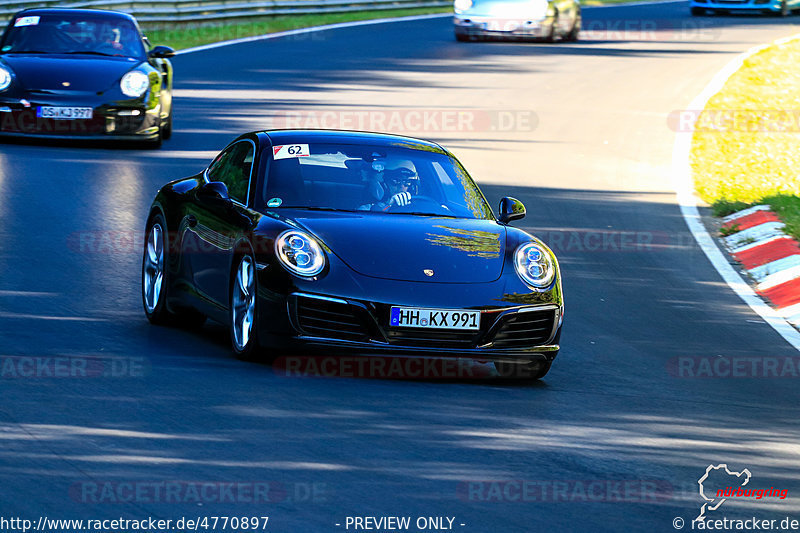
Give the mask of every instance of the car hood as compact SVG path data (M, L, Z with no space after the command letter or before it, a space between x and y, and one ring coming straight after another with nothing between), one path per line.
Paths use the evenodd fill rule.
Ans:
M291 218L323 241L336 255L355 271L363 275L378 278L406 281L452 283L478 283L496 281L502 273L505 248L505 227L493 221L398 214L306 212Z
M126 58L112 58L77 56L27 54L23 55L5 54L1 58L13 71L17 80L27 91L70 92L80 92L101 93L115 85L124 74L139 65L142 61Z

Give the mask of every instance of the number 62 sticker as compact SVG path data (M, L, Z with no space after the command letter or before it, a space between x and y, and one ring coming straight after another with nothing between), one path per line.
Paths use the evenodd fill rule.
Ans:
M291 144L289 145L285 145L273 146L273 155L275 160L300 157L308 157L310 154L308 144Z

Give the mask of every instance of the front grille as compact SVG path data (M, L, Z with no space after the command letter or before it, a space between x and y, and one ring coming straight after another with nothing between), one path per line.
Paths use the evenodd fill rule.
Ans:
M409 346L414 346L436 348L473 348L477 343L477 337L480 333L476 331L458 331L438 329L410 328L391 328L386 331L387 338L391 344Z
M520 348L541 345L547 342L552 334L556 313L554 309L520 312L508 315L502 319L501 325L492 339L493 347L502 348Z
M369 336L368 331L356 310L348 304L321 299L298 296L296 306L298 325L307 335L322 337L356 341L366 340Z

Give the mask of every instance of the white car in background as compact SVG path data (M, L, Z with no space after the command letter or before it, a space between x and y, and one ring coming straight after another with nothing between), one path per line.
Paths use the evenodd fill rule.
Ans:
M454 0L454 27L456 40L463 41L482 39L498 39L521 40L535 39L550 42L558 40L569 41L577 41L581 27L581 12L579 0Z

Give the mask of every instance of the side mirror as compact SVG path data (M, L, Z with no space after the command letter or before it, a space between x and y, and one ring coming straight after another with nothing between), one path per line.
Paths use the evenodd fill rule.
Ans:
M174 49L170 48L171 47L161 45L154 48L148 53L149 57L154 58L167 58L174 57L175 53Z
M208 205L218 206L231 204L227 187L224 182L214 181L210 181L210 182L203 184L198 191L197 196L200 201Z
M526 209L522 202L512 197L505 197L501 199L499 206L499 221L504 224L514 220L516 220L524 218L526 214Z

